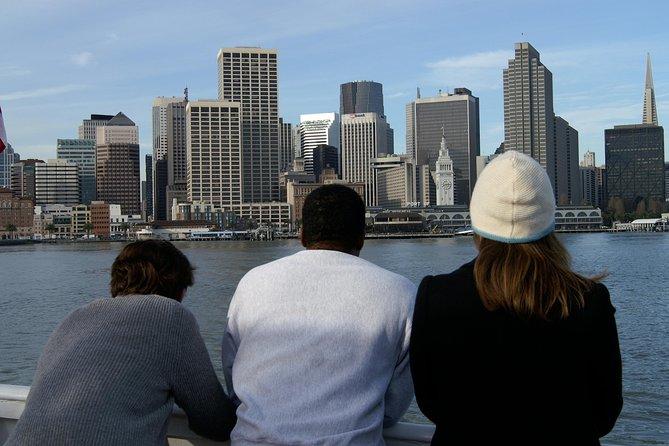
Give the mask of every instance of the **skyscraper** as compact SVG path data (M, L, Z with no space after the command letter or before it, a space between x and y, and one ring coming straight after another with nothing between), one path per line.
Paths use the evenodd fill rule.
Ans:
M97 200L120 205L122 214L129 214L136 215L141 213L140 198L140 169L138 128L133 121L120 111L115 117L108 121L106 125L97 128L96 149L96 172Z
M88 140L96 140L96 131L97 127L104 126L110 120L114 117L113 115L91 114L89 119L84 119L82 123L78 129L78 138Z
M35 199L35 172L37 163L44 163L44 160L34 159L27 159L14 163L11 167L11 189L14 196L30 198Z
M347 114L376 113L383 117L386 121L386 153L390 154L394 153L394 130L391 128L384 111L383 90L382 84L374 81L353 81L340 85L340 116Z
M381 83L370 81L355 81L346 83L340 85L340 115L362 113L376 113L385 117L383 98L383 88Z
M578 156L579 156L578 133L568 122L559 116L555 116L554 121L554 151L556 171L556 180L554 190L557 205L579 205L581 202L581 191L579 165Z
M666 196L664 176L664 135L662 126L650 124L637 124L616 126L612 129L605 129L605 154L608 209L618 215L628 212L634 212L641 214L648 212L660 212L663 208Z
M57 158L66 160L74 163L80 166L78 170L82 204L89 204L96 199L96 180L95 176L96 166L96 141L93 139L57 139Z
M63 159L57 159L35 164L35 205L60 204L70 206L76 205L80 203L80 189L78 169L77 164Z
M376 186L375 174L370 161L388 153L387 142L387 123L383 117L376 113L363 113L359 114L348 114L341 117L341 138L342 180L353 183L361 182L365 184L365 205L370 206L376 206L378 201Z
M642 123L649 124L658 125L658 121L655 98L653 80L651 62L650 54L647 54L646 65L646 73L645 82L644 99Z
M320 144L313 149L312 166L313 174L317 181L321 181L320 178L326 169L330 169L333 174L339 178L340 174L339 155L339 148L325 144Z
M189 102L186 109L187 117L188 172L187 179L187 194L189 202L202 202L216 206L231 206L241 204L243 195L243 175L241 119L241 104L226 101L202 100Z
M300 123L297 129L300 143L300 157L305 161L305 170L307 173L314 174L314 149L320 145L327 145L335 147L339 150L340 144L340 119L337 113L331 112L329 113L306 114L300 115Z
M280 142L280 172L284 172L289 170L295 157L295 150L294 143L293 128L291 123L284 122L283 118L279 118Z
M19 155L13 150L12 145L8 143L6 148L0 153L0 188L11 188L11 173L12 165L20 160Z
M465 88L456 88L453 93L444 93L434 97L419 98L406 105L406 146L407 154L416 160L417 166L428 165L430 170L434 171L439 154L443 130L450 157L453 161L454 177L453 187L455 204L464 205L468 204L476 181L476 157L480 155L479 104L479 99L472 95L471 91Z
M538 51L527 42L515 43L515 58L508 61L508 68L503 70L505 150L515 150L531 156L545 168L555 189L556 171L553 133L554 119L552 73L541 63Z
M595 167L596 165L596 160L595 153L591 151L586 151L580 164L581 167Z
M416 201L416 169L412 159L410 157L402 155L391 155L383 157L376 158L371 161L372 167L374 170L376 180L377 202L378 206L386 209L403 207L407 206Z
M217 54L218 70L218 86L219 100L239 103L241 115L241 130L243 198L243 202L266 202L279 199L280 194L278 180L280 164L279 141L278 92L277 72L278 68L276 49L267 49L247 47L221 48Z
M152 186L153 202L153 212L156 220L166 220L169 206L166 195L168 187L177 184L185 188L187 164L186 153L186 126L185 109L187 102L185 98L175 97L156 97L153 102L152 112L153 132L153 169L155 173Z
M148 154L145 157L145 165L146 185L143 198L145 205L146 218L149 220L153 218L153 192L152 188L153 182L153 156Z

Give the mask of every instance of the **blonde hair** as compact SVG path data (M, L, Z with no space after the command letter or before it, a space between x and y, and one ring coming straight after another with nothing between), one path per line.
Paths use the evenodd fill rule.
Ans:
M604 274L591 278L584 277L571 270L571 258L563 244L552 233L534 242L513 244L498 242L475 235L475 240L480 252L475 262L474 274L477 291L485 307L491 311L502 309L526 318L557 319L567 318L574 309L582 308L585 303L585 294L594 287L595 283L604 278Z

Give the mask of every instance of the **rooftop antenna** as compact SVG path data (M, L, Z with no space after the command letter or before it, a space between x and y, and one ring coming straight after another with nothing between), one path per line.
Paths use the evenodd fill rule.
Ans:
M420 87L417 86L416 89L416 98L419 99L421 98L420 91Z
M187 85L184 89L184 97L186 102L188 102L189 98L188 97L188 89Z

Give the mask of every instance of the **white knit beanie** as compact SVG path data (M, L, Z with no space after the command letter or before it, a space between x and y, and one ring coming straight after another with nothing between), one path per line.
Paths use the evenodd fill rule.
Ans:
M549 177L539 163L529 156L516 151L508 151L493 160L483 170L475 185L470 205L470 212L472 228L475 233L485 238L507 243L526 243L538 240L552 232L555 225L555 198Z

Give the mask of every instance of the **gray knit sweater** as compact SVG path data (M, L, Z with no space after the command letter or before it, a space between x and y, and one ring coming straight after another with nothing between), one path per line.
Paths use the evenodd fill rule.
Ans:
M186 411L191 429L201 435L216 439L227 439L235 421L234 409L218 381L194 317L184 306L175 300L153 295L149 296L127 296L97 300L73 312L59 326L51 336L40 359L24 411L6 445L165 445L168 418L175 402Z

